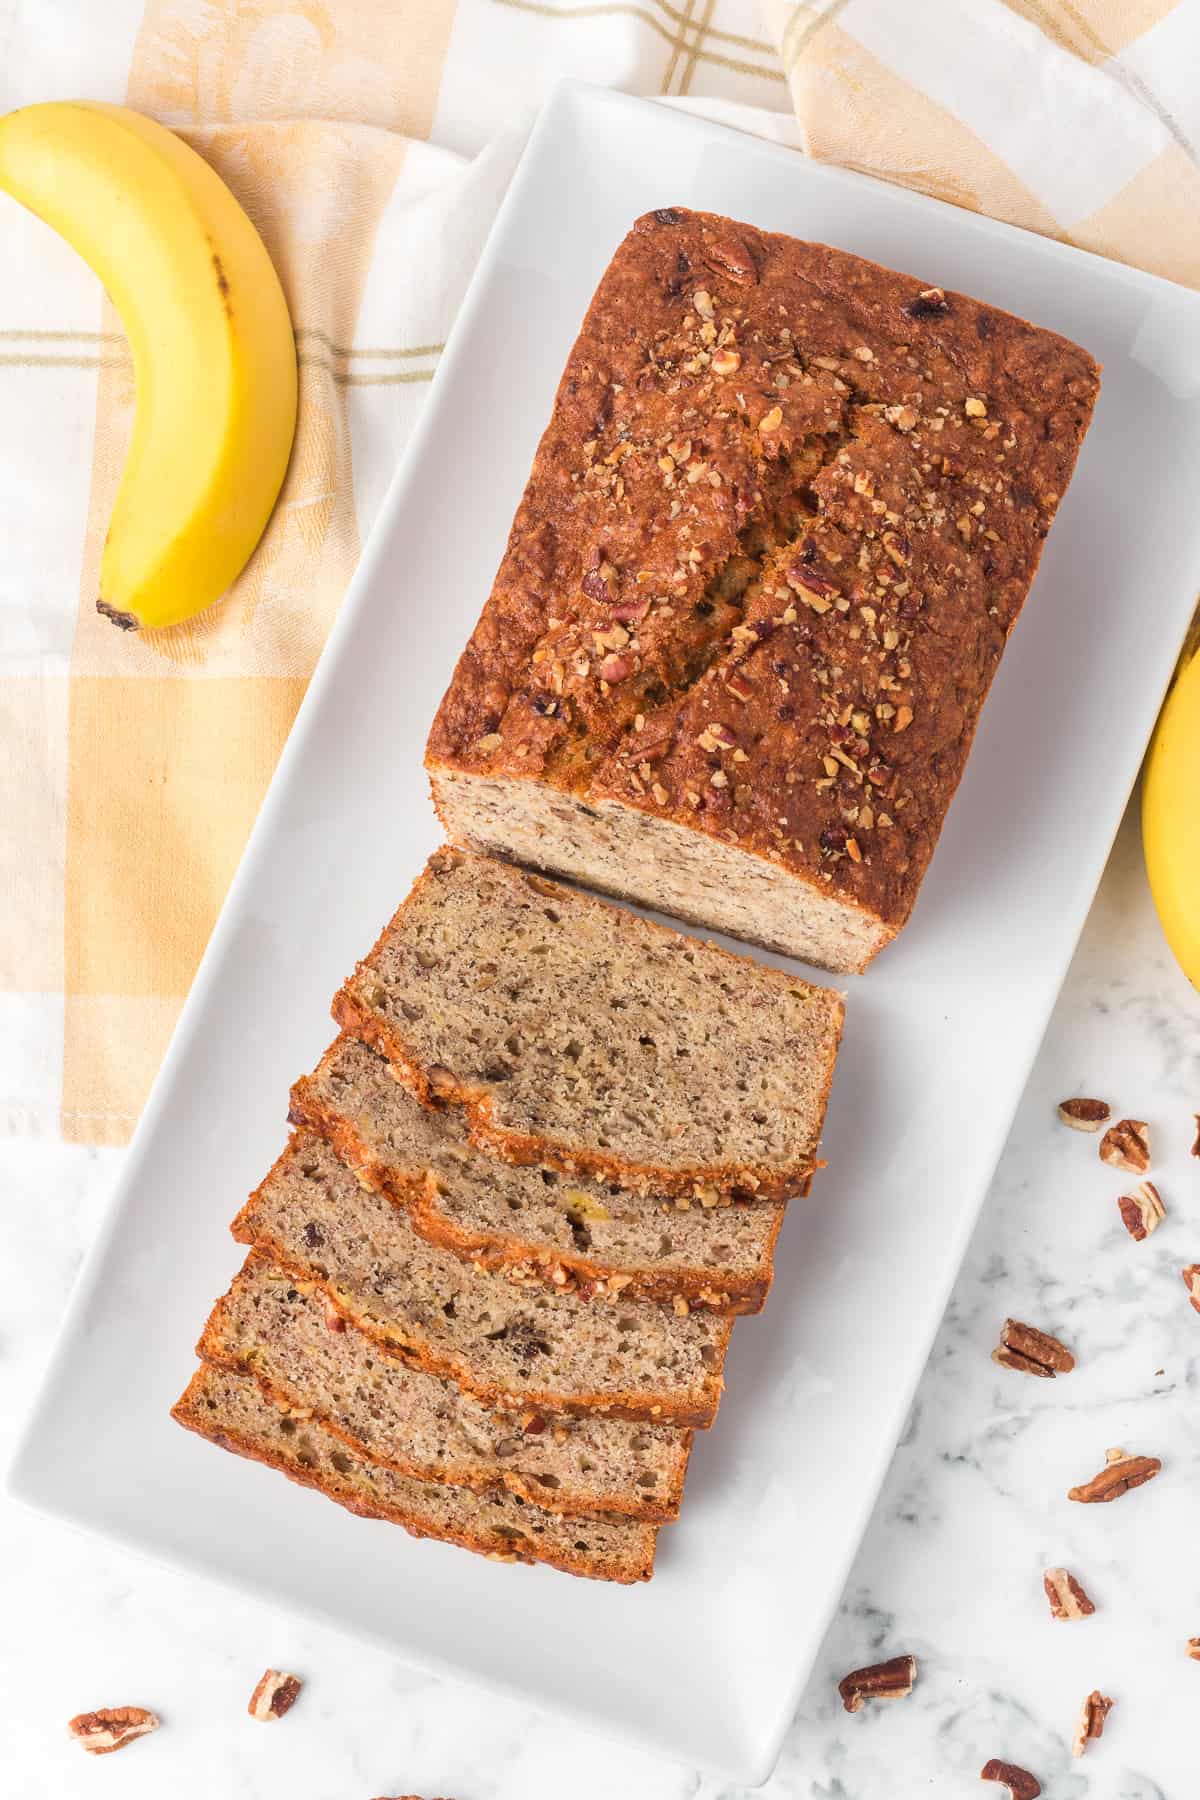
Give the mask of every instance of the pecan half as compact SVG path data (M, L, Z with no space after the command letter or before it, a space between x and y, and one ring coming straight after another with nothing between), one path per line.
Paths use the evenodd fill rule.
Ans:
M1118 1206L1123 1224L1131 1237L1136 1241L1142 1241L1152 1233L1165 1217L1165 1208L1157 1188L1150 1181L1144 1181L1137 1186L1131 1194L1119 1196Z
M755 285L758 280L758 270L749 248L741 238L730 235L707 245L703 257L709 267L720 271L740 285Z
M992 1359L1002 1366L1039 1377L1053 1379L1057 1373L1071 1372L1075 1366L1074 1356L1060 1340L1037 1328L1008 1318L1002 1327L1000 1344L992 1353Z
M1185 1267L1181 1272L1183 1280L1187 1289L1190 1302L1194 1309L1200 1312L1200 1264L1193 1264Z
M1094 1614L1095 1606L1076 1578L1064 1568L1059 1567L1046 1570L1043 1576L1043 1582L1053 1619L1066 1621L1079 1619Z
M281 1717L291 1709L300 1693L303 1682L295 1675L268 1668L260 1679L253 1692L247 1710L251 1717L262 1722L271 1722Z
M1072 1488L1068 1493L1068 1499L1083 1503L1106 1503L1151 1480L1161 1471L1161 1459L1142 1456L1132 1456L1122 1448L1114 1448L1107 1451L1106 1466L1086 1484Z
M991 1759L980 1772L981 1780L998 1782L1008 1787L1011 1800L1037 1800L1043 1791L1039 1780L1029 1772L1001 1759Z
M1059 1103L1057 1110L1059 1119L1068 1126L1079 1131L1093 1133L1108 1123L1111 1116L1111 1109L1107 1103L1096 1098L1070 1098Z
M1099 1156L1105 1163L1131 1173L1142 1175L1148 1171L1150 1164L1148 1125L1143 1121L1123 1119L1106 1131L1099 1146Z
M882 1700L906 1697L911 1694L915 1682L916 1662L912 1655L901 1655L875 1665L871 1665L852 1671L839 1682L838 1689L846 1711L852 1713L860 1710L865 1700Z
M1083 1755L1089 1741L1100 1738L1103 1734L1106 1718L1114 1703L1111 1697L1104 1696L1097 1690L1093 1690L1084 1701L1081 1708L1071 1746L1071 1756L1078 1757Z
M158 1728L160 1720L152 1711L138 1707L123 1706L103 1709L77 1715L68 1722L70 1735L91 1754L105 1754L121 1749L138 1737L149 1734Z

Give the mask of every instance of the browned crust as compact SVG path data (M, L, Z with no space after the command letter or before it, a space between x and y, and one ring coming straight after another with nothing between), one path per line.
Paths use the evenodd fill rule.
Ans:
M250 1378L280 1408L309 1410L320 1425L366 1460L388 1468L407 1478L487 1492L503 1489L522 1497L543 1511L569 1516L620 1515L657 1523L669 1522L678 1516L691 1448L690 1435L683 1447L679 1466L672 1472L670 1490L662 1499L650 1500L637 1493L615 1494L599 1504L596 1497L559 1490L545 1490L514 1469L496 1468L489 1477L479 1469L457 1464L421 1464L397 1455L384 1455L377 1447L366 1444L325 1410L320 1399L291 1389L259 1371L250 1361L228 1351L219 1341L222 1317L230 1302L227 1294L214 1307L195 1350L198 1356L208 1365ZM403 1369L406 1361L385 1348L381 1353ZM252 1249L251 1258L270 1261Z
M572 348L491 593L430 729L427 768L536 780L584 800L603 798L727 841L897 930L908 917L959 780L1000 654L1024 602L1095 405L1100 370L1079 346L1003 311L861 258L717 216L669 206L638 220L614 254ZM743 530L778 488L790 454L808 462L804 522L767 550L765 591L697 614L718 571L749 550ZM836 716L854 693L912 711L911 726L893 727L890 713L863 733L860 771L881 757L884 773L817 785L830 744L822 700ZM824 613L801 598L785 604L798 555L832 604ZM711 718L731 728L746 759L737 770L701 733ZM869 804L873 823L852 826L859 857L846 850L846 808ZM845 632L864 604L877 616L852 644ZM604 631L623 619L630 629L604 657ZM729 702L725 682L734 674L745 691Z
M720 1369L707 1373L692 1402L662 1393L628 1391L616 1397L599 1393L566 1394L531 1387L511 1391L478 1377L466 1362L433 1353L427 1345L402 1336L398 1330L364 1313L351 1292L325 1277L254 1223L253 1214L260 1189L255 1191L230 1226L236 1241L261 1250L294 1278L316 1284L342 1316L368 1336L416 1366L450 1379L485 1403L502 1411L534 1405L573 1415L599 1411L615 1418L707 1429L715 1421L724 1384ZM720 1349L723 1362L733 1321L728 1319Z
M386 1058L413 1095L428 1108L449 1102L461 1105L472 1142L513 1164L542 1165L571 1174L594 1176L636 1191L671 1197L692 1195L699 1186L713 1186L727 1195L748 1192L759 1200L785 1200L805 1190L816 1164L818 1146L844 1024L845 1002L837 992L807 983L829 1002L833 1037L821 1087L813 1136L800 1161L787 1171L761 1164L725 1163L668 1167L631 1161L606 1151L572 1147L495 1123L492 1095L452 1079L435 1088L414 1050L391 1023L358 999L353 987L383 947L394 927L425 885L433 881L447 860L479 859L476 854L445 846L430 857L401 906L380 932L374 944L335 996L330 1010L337 1025ZM609 903L560 883L552 882L566 905L603 908ZM766 965L756 965L762 976L794 988L796 979ZM742 968L747 960L709 942L704 948ZM654 920L640 921L652 932L677 940L680 934Z
M203 1367L194 1374L186 1390L170 1411L172 1416L182 1427L226 1450L275 1469L300 1486L313 1489L357 1516L400 1524L413 1538L443 1541L491 1558L500 1554L528 1564L541 1563L573 1575L628 1584L649 1580L653 1572L655 1531L647 1526L650 1539L645 1560L601 1568L590 1555L552 1552L541 1556L515 1550L508 1539L437 1528L402 1509L365 1505L350 1485L328 1469L317 1475L285 1460L274 1448L248 1438L232 1427L214 1424L200 1404L205 1378Z
M733 1316L761 1312L772 1284L774 1249L786 1208L774 1202L775 1222L757 1274L749 1275L695 1268L660 1271L604 1262L576 1252L534 1246L516 1236L499 1236L469 1229L450 1218L441 1207L439 1189L432 1174L415 1174L411 1182L371 1154L352 1121L326 1106L315 1093L313 1078L306 1076L293 1085L290 1120L322 1136L346 1164L383 1196L404 1208L414 1229L429 1242L495 1272L513 1272L559 1290L569 1289L588 1299L617 1277L622 1296L670 1305L677 1296L693 1307Z

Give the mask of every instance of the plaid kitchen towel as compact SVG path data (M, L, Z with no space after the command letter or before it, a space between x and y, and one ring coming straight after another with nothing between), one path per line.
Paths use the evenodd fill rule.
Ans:
M798 149L1200 285L1200 0L800 0L477 0L14 0L0 0L0 109L58 96L123 100L183 131L237 192L266 238L288 292L302 366L299 435L278 510L248 569L221 604L187 626L140 636L115 632L93 609L100 547L132 421L133 379L118 322L87 270L43 227L0 194L0 727L0 845L5 901L0 957L0 1127L87 1142L123 1143L137 1117L311 671L397 457L411 431L448 329L538 98L566 73L685 104Z

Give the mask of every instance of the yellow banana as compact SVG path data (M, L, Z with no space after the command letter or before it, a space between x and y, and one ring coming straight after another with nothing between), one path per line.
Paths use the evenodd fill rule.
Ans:
M1146 865L1153 897L1169 946L1189 980L1200 989L1200 640L1194 632L1161 712L1143 773L1142 828Z
M54 102L24 107L0 119L0 185L60 233L99 274L119 313L132 351L137 397L134 430L101 561L98 609L123 628L166 626L190 617L216 600L245 566L267 523L284 477L295 429L297 384L295 345L283 290L262 240L233 195L207 163L173 132L128 108L89 102Z

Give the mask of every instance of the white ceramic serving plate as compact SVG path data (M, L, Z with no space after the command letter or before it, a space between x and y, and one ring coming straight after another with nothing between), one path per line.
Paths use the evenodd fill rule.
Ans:
M565 85L545 109L490 239L416 435L375 528L213 937L84 1275L11 1479L15 1494L66 1519L351 1629L410 1661L475 1679L749 1782L769 1771L857 1547L1128 794L1200 582L1200 297L1123 267L644 102ZM827 242L1009 308L1076 338L1106 365L1100 407L910 927L864 979L853 981L826 1139L829 1170L787 1220L768 1311L737 1326L718 1427L698 1439L682 1520L664 1535L651 1586L626 1591L484 1560L365 1521L182 1433L167 1412L189 1376L199 1324L241 1257L225 1225L282 1145L288 1086L332 1036L327 1003L439 839L421 766L427 724L491 581L569 345L604 264L635 215L675 202Z

